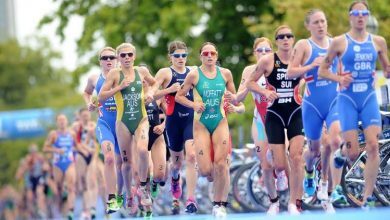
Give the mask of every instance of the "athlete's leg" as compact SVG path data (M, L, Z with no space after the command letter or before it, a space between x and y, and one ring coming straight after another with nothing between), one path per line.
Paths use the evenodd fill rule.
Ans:
M145 119L142 119L135 132L135 144L134 148L138 149L137 150L138 159L139 163L137 163L138 167L138 173L141 184L147 182L148 175L149 161L148 140L149 142L149 123L147 118L143 118Z
M97 182L94 184L97 184L97 189L98 193L96 194L103 200L101 201L105 201L106 191L107 186L106 182L107 182L105 178L104 177L104 164L102 160L98 157L96 159L96 168L95 172L96 174L96 178ZM106 210L106 205L104 202L104 207Z
M153 163L153 181L157 183L164 181L166 168L166 150L167 150L165 145L164 136L160 135L155 141L151 150L151 155Z
M196 168L196 159L195 146L193 140L187 140L185 143L185 149L186 169L186 174L187 194L187 199L191 199L189 198L195 199L195 194L197 179L198 178Z
M127 127L123 122L117 120L116 125L116 129L117 139L119 144L122 163L121 170L122 170L123 180L125 187L126 194L128 197L132 197L131 189L132 177L132 152L133 154L132 148L132 144L133 138L130 132Z
M74 214L70 212L73 212L75 203L75 195L76 197L75 189L76 173L76 169L74 163L70 165L65 172L64 176L64 180L66 184L67 188L68 195L67 202L67 211L72 214Z
M117 167L115 167L115 158L114 145L112 142L108 141L103 141L101 145L102 150L104 155L104 175L106 182L106 190L107 196L110 195L114 195L117 191L116 187L117 179ZM121 161L121 158L120 157L117 159Z
M116 176L116 192L118 195L122 195L123 193L124 180L124 176L122 172L122 162L123 164L122 158L120 153L114 153L115 157Z
M215 188L214 195L214 201L227 202L227 196L225 188L225 183L227 182L229 173L228 174L229 169L228 164L229 164L228 157L230 144L229 136L230 138L229 132L228 123L226 118L223 118L219 123L219 124L212 134L212 140L214 151L214 190Z
M53 171L53 176L55 191L57 196L56 197L56 201L57 205L59 208L60 211L62 206L63 208L62 199L62 194L64 190L64 184L65 186L64 179L64 175L62 171L58 166L55 165L54 164L52 169Z
M324 181L328 181L329 178L328 173L330 161L331 151L331 138L329 134L323 128L323 132L321 138L321 180Z
M380 127L375 125L371 125L364 129L364 133L366 141L367 160L364 172L365 184L365 190L364 194L363 203L365 203L368 197L371 197L372 195L376 180L378 173L378 169L380 161L379 154L379 152L378 137L381 131Z
M257 125L256 123L260 123L262 124L262 122L258 121L255 120L257 119L253 119L252 128L252 137L255 143L257 155L260 161L260 168L262 169L263 173L263 177L262 177L266 188L270 198L272 199L276 199L277 198L277 194L275 186L274 171L273 166L268 162L267 157L267 152L269 148L268 145L264 128L264 125Z
M87 169L86 179L87 181L87 186L89 193L89 198L88 204L89 212L91 216L95 214L95 213L97 202L99 190L98 184L106 184L103 182L98 182L97 175L97 160L100 160L95 156L94 155Z
M339 149L341 144L341 131L340 122L338 121L334 121L328 130L330 138L331 154L332 155L334 155L335 151ZM332 191L338 185L340 185L341 179L342 169L337 169L334 164L334 160L332 158L330 161L330 166L332 181Z
M171 172L172 178L176 180L179 179L180 171L184 157L184 151L177 152L172 150L170 150L171 160L171 164L170 169L171 167Z
M294 174L289 176L290 182L290 203L292 203L296 201L297 200L301 200L303 193L302 181L303 179L303 160L302 153L303 155L304 136L302 135L298 135L290 139L289 154L291 172L289 173Z
M211 141L210 134L206 128L202 123L198 121L194 121L194 142L196 153L196 159L198 167L199 173L202 177L207 177L209 181L213 181L213 167L211 157L210 158L211 152ZM171 155L171 159L172 157L174 155Z
M89 166L85 160L82 155L78 154L76 156L76 167L77 165L76 174L78 186L78 190L75 191L79 192L82 196L83 204L83 214L88 215L90 206L90 202L91 192L88 187L87 181L88 169Z
M148 168L149 170L149 158L150 158L148 149L149 135L149 122L147 116L141 120L135 132L135 144L134 148L138 149L137 150L138 166L138 174L140 182L141 200L141 205L148 206L152 205L152 201L150 196L150 192L146 189L148 181L149 175Z
M44 215L41 217L46 217L47 211L46 201L44 191L44 185L41 183L39 183L36 189L36 195L38 211L42 213ZM43 178L42 176L41 178Z

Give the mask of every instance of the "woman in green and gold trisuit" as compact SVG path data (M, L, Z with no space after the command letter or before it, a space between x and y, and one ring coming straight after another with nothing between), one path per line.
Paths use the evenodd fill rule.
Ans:
M229 129L224 107L224 98L225 92L235 94L236 92L231 71L225 68L219 67L216 64L218 57L217 47L212 43L206 41L201 48L200 52L201 66L191 70L184 81L182 89L177 92L176 101L181 104L194 109L194 115L193 132L196 155L200 175L205 176L211 181L214 181L214 205L212 215L219 217L226 216L226 211L227 197L229 184L224 184L229 182L229 152L231 147L229 137ZM194 101L189 100L185 95L192 88L194 88ZM238 111L239 107L234 106L228 103L227 112Z
M149 159L148 146L148 140L149 124L147 114L145 108L145 103L149 103L153 101L153 95L156 90L155 85L155 81L146 67L138 67L133 65L136 57L136 49L131 43L123 43L117 47L116 51L118 60L120 61L121 67L117 68L111 70L98 96L101 102L114 95L117 110L116 132L122 160L122 169L127 196L126 201L127 206L130 210L134 208L133 196L131 192L132 169L136 167L132 164L132 154L137 154L139 161L144 161L138 165L138 172L141 183L140 189L141 191L141 204L149 207L152 203L149 192L146 188L148 173L148 163ZM147 94L144 93L146 84L141 83L145 80L150 87Z

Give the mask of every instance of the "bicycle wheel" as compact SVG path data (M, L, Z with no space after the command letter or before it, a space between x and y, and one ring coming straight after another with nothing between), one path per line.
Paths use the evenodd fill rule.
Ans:
M363 205L364 185L365 185L364 174L365 165L367 160L367 156L364 150L352 164L348 163L344 165L342 174L341 185L343 189L344 194L349 202L352 206L359 207ZM378 200L377 194L378 196L378 192L375 186L373 194Z
M245 212L255 212L261 210L261 206L258 205L251 202L248 191L247 190L247 184L249 176L249 172L252 167L255 163L256 162L250 162L252 163L245 164L243 165L238 169L236 174L233 179L233 195L237 202L238 202Z
M379 201L385 206L390 206L390 142L388 142L381 146L379 150L380 158L380 162L379 171L376 183L377 194L376 195Z
M230 184L228 197L229 205L228 203L228 208L232 211L237 213L244 212L243 208L241 206L238 202L234 197L233 192L233 183L234 177L239 169L242 165L242 163L232 163L231 167L230 168Z
M251 202L260 206L262 210L262 211L266 211L268 208L270 204L268 193L263 183L262 178L263 180L262 171L260 166L260 162L256 162L252 167L249 172L249 176L247 186L247 190L249 194L249 198Z

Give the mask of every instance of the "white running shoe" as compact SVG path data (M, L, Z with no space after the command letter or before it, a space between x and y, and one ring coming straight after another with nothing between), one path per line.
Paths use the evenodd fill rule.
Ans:
M139 189L139 191L141 195L141 201L140 203L144 206L150 206L152 205L152 201L151 196L149 192L146 188L146 186L140 186Z
M214 205L212 211L212 216L214 216L215 218L216 214L216 213L219 207L219 205Z
M328 201L328 191L327 193L328 187L328 181L324 181L321 179L318 187L317 194L317 198L322 201Z
M277 202L273 203L272 202L267 212L267 215L272 216L274 216L278 214L279 212L279 208L280 204L278 200Z
M223 206L219 206L217 210L216 209L215 217L218 218L225 218L227 216L227 212L225 207Z
M288 189L288 179L285 171L284 170L282 171L277 173L276 176L277 174L276 183L276 190L279 191L284 191Z
M325 211L325 213L330 214L334 214L335 212L335 210L333 206L332 202L331 202L328 200L324 201L321 201L321 204L323 208Z
M226 208L224 206L214 205L213 207L212 214L214 217L219 218L223 218L227 216Z
M297 204L289 203L288 206L288 211L290 215L299 215L301 214L296 205Z

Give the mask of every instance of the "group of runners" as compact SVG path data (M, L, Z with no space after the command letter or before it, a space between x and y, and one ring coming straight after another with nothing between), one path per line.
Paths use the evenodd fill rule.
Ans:
M279 201L278 192L289 188L290 196L288 211L292 214L299 214L302 210L302 197L305 193L310 196L316 192L326 212L334 212L333 202L346 202L340 186L342 161L353 160L359 155L358 132L358 122L362 123L366 142L367 160L364 176L365 180L363 207L370 208L374 201L372 195L379 164L378 137L381 131L381 119L374 84L377 58L382 65L384 77L390 77L390 66L387 55L387 46L384 38L367 32L366 26L370 12L366 1L354 1L349 8L350 31L333 38L328 34L326 14L320 9L312 9L306 14L304 26L310 33L310 37L296 41L292 28L284 24L275 29L274 42L264 37L256 38L253 47L253 54L258 62L243 69L241 84L236 92L231 71L218 65L218 47L210 42L204 43L199 50L200 66L187 66L188 48L184 42L174 41L168 45L169 66L161 69L153 76L145 65L135 66L137 55L136 47L129 43L122 43L115 49L106 46L99 53L101 72L90 76L84 91L85 109L80 110L79 120L69 127L65 114L57 115L57 128L49 132L43 151L53 153L52 167L55 189L60 193L65 187L67 194L66 212L69 218L73 218L75 191L83 192L83 213L88 217L94 217L98 187L103 186L107 214L113 213L124 207L131 213L135 213L140 205L147 215L151 217L153 200L158 194L159 189L169 181L172 194L172 209L174 214L180 213L179 200L182 196L180 171L185 163L186 193L185 213L197 213L195 192L198 175L205 177L213 184L213 203L212 216L225 217L230 183L229 171L231 144L227 114L246 112L242 102L248 93L252 93L255 106L252 127L252 136L260 161L264 181L271 203L268 214L273 215L279 213ZM321 181L316 181L315 164L321 156ZM104 162L98 157L95 140L99 143ZM91 122L90 112L98 111L97 122ZM98 182L95 170L100 170L102 177ZM305 150L305 137L308 146Z

